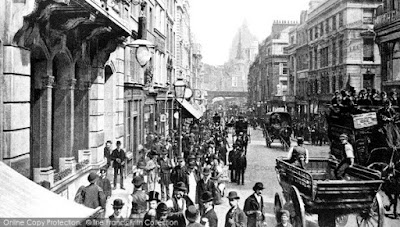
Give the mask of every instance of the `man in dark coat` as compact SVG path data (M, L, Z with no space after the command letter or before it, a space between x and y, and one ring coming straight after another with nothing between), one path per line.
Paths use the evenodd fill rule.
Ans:
M188 222L188 223L187 227L205 227L199 223L198 220L200 215L198 209L193 205L192 205L188 207L188 208L185 212L185 216Z
M230 191L228 195L229 203L231 207L231 209L227 212L225 222L225 227L245 227L246 225L246 216L244 212L239 208L238 203L238 202L240 198L237 193L236 191Z
M149 205L149 209L145 215L144 214L143 223L143 227L151 227L155 226L156 215L156 211L157 207L160 202L159 195L159 193L155 191L150 191L149 193L149 197L148 201Z
M178 183L179 182L184 182L186 186L188 184L188 180L187 173L188 171L186 166L185 165L184 158L180 156L177 158L178 164L178 165L174 167L174 168L171 173L171 180L174 185Z
M116 189L118 172L120 175L120 185L121 189L125 189L123 186L123 175L126 157L125 152L122 148L121 150L121 142L119 141L117 141L116 146L117 144L117 148L114 150L113 151L111 155L111 160L113 161L114 175L114 190Z
M201 224L206 225L209 227L218 227L218 218L214 209L213 205L213 201L214 199L211 192L210 192L207 191L202 194L201 199L204 208L205 208L204 212L201 217ZM207 224L208 222L208 226Z
M262 183L261 182L257 182L253 188L254 193L245 200L244 209L245 214L247 215L247 227L256 227L261 225L265 218L263 213L264 205L263 199L261 195L262 191L264 188Z
M125 219L121 214L121 209L123 208L124 204L122 200L120 199L115 199L113 203L113 205L114 213L109 217L110 223L110 227L122 227L126 226L128 220Z
M160 180L161 194L161 198L163 201L171 199L170 198L170 193L169 186L171 182L171 170L173 167L172 162L168 157L168 151L164 149L162 152L162 157L159 161L160 171Z
M186 195L187 189L186 184L182 182L178 182L174 187L173 197L169 200L166 203L169 208L170 208L171 212L171 217L179 224L176 226L186 226L186 221L184 215L183 215L185 211L189 206L194 205L193 201Z
M90 185L84 188L82 192L83 194L83 205L90 208L95 209L100 206L104 209L106 204L106 197L102 189L96 184L95 183L98 177L97 173L91 172L88 177L88 181L90 182Z
M132 182L134 186L134 190L132 194L131 193L132 201L132 208L130 218L136 218L143 219L145 212L146 214L147 204L147 199L148 197L146 193L142 188L144 181L142 177L140 176L135 176L132 181Z
M106 169L108 169L111 165L111 146L112 142L111 141L107 141L106 144L105 148L104 149L104 156L107 160Z
M215 197L216 191L216 187L214 183L211 179L211 170L209 167L205 167L203 171L203 178L198 182L197 187L197 191L196 189L197 194L196 198L197 201L201 201L201 197L206 191L211 192L213 197ZM203 203L200 202L199 205L200 212L202 215L205 208L203 207Z
M111 197L111 190L112 190L110 181L107 178L107 168L102 168L100 171L101 176L98 178L97 182L96 182L98 186L100 186L104 192L107 199Z

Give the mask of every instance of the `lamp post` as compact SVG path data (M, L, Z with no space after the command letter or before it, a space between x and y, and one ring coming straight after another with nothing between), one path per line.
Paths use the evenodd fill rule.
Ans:
M178 78L174 85L175 97L174 95L175 100L177 100L183 102L183 101L185 98L185 93L187 86L185 82L184 82L182 78ZM181 109L179 105L178 109L177 116L175 112L174 117L178 119L178 146L179 156L183 155L182 154L182 118Z

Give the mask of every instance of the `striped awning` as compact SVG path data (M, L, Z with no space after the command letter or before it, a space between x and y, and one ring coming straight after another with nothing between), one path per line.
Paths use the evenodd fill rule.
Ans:
M196 110L193 106L193 105L188 102L189 101L183 100L184 101L177 100L187 111L188 112L195 118L198 119L202 117L203 113L203 112L200 111L202 110Z

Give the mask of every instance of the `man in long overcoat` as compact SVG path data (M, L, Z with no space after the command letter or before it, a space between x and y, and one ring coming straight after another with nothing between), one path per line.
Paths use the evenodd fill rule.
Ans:
M264 205L263 199L261 195L261 193L264 188L262 183L261 182L257 182L253 188L254 193L251 195L245 200L244 211L247 216L247 227L257 227L261 226L265 218L263 213Z
M113 151L111 155L111 160L113 161L114 175L114 189L116 189L117 181L117 177L119 173L120 175L120 188L124 190L125 189L123 186L123 179L124 179L123 175L126 158L125 152L122 148L121 150L121 142L119 141L117 141L116 146L117 144L117 148L114 150Z

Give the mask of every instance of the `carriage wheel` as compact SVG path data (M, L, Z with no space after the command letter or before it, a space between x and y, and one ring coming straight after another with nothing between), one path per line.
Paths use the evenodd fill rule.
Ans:
M280 212L283 207L284 202L283 201L283 196L279 193L275 193L274 202L274 211L277 223L278 221L278 224L281 220L281 217Z
M293 226L300 227L306 227L305 211L304 204L304 203L300 195L300 193L298 189L294 186L291 187L290 195L289 199L292 201L290 201L293 205L294 213L291 213L291 222Z
M356 218L358 226L359 227L383 227L384 221L384 210L382 200L380 195L376 194L371 206L368 209L364 210L358 214L357 214Z

